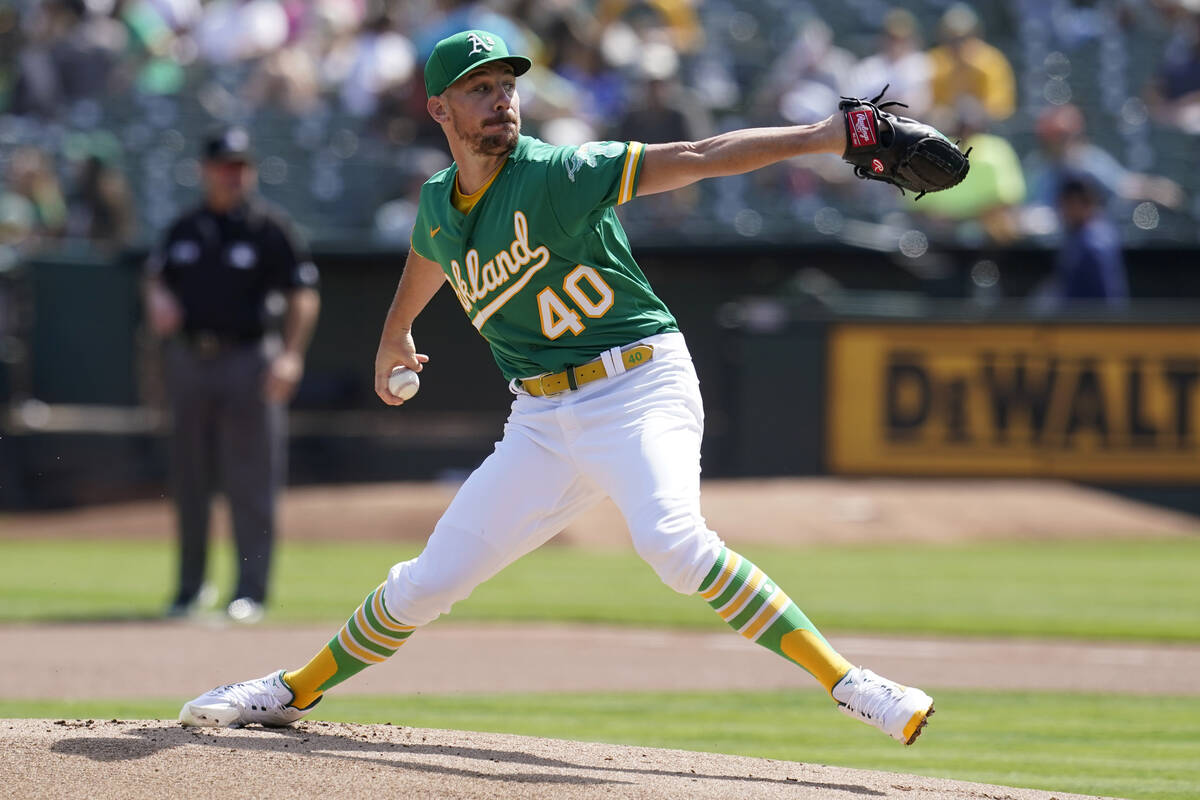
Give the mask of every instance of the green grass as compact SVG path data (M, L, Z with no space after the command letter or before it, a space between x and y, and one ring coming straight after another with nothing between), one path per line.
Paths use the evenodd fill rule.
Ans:
M1200 641L1200 581L1195 580L1195 564L1200 563L1199 537L1172 540L773 548L749 547L744 552L780 583L817 624L825 630L970 635L1056 636L1132 640ZM515 563L456 607L449 620L508 620L580 622L718 629L721 624L702 602L669 591L632 551L601 552L548 546ZM0 621L153 617L168 599L174 562L174 547L167 541L73 541L0 540ZM270 613L273 621L340 623L396 562L416 554L412 544L290 542L279 548ZM226 546L217 546L212 561L217 582L229 586L232 557Z
M918 747L905 749L833 712L820 692L337 697L318 708L315 718L524 734L730 753L914 773L1001 784L1150 800L1194 798L1200 785L1200 699L1059 693L936 692L940 712ZM1083 637L1200 642L1200 583L1193 578L1200 555L1200 538L1174 540L772 548L744 549L827 631ZM701 601L671 593L631 551L597 552L550 546L521 559L457 606L450 620L589 622L720 630L723 626ZM172 543L113 539L108 541L0 540L0 622L139 618L158 615L169 596L174 560ZM412 544L288 542L279 549L271 612L273 621L340 624L393 563L416 554ZM0 702L0 717L109 718L173 718L180 699L164 701ZM213 553L214 577L223 588L231 584L232 556L223 542Z
M312 714L313 719L381 723L460 730L489 731L725 753L909 773L1032 788L1148 800L1195 799L1200 782L1200 697L1144 697L1042 692L989 692L945 690L936 692L938 713L916 747L904 748L862 725L838 715L821 692L719 692L534 695L332 697ZM97 718L174 718L178 702L138 702L40 703L0 701L0 717Z

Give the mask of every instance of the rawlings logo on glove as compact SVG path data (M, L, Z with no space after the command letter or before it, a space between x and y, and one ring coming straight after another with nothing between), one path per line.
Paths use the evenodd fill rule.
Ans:
M847 148L842 158L855 166L854 172L859 178L883 181L917 193L917 199L929 192L942 190L955 186L965 178L969 169L969 149L965 153L935 128L919 121L895 115L884 110L891 106L908 107L896 101L879 104L886 88L871 101L843 97L839 107L844 116L847 133Z
M846 112L851 147L858 148L877 145L876 122L872 109L864 108L864 109Z

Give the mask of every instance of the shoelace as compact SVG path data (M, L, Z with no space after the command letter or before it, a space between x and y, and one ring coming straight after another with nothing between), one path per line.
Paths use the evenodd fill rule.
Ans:
M265 689L257 689L262 683L254 681L224 686L222 692L234 703L243 708L262 711L278 709L284 705L273 692L269 684L265 684Z
M850 710L869 719L882 718L883 714L902 693L889 683L868 679L856 685L854 691L848 701L844 704ZM872 689L878 687L877 691Z

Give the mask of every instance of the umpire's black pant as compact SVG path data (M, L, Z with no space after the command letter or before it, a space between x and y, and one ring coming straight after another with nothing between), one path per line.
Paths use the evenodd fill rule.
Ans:
M195 599L203 584L207 559L212 497L219 487L229 501L234 539L238 553L238 576L233 598L247 597L262 603L265 599L275 531L275 498L285 474L285 407L265 401L262 390L269 357L263 343L246 343L206 353L182 341L171 341L166 348L166 379L172 414L172 432L170 452L172 494L176 508L179 543L179 576L176 602L187 603Z

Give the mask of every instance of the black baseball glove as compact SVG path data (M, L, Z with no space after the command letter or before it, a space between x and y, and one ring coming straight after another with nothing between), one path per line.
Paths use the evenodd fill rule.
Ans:
M968 173L970 148L965 154L957 145L931 126L916 120L895 115L884 110L891 106L908 107L896 100L879 104L888 86L877 96L871 100L843 97L838 106L844 116L847 132L847 148L842 158L855 166L854 172L859 178L883 181L917 193L917 199L929 192L947 189L960 183Z

